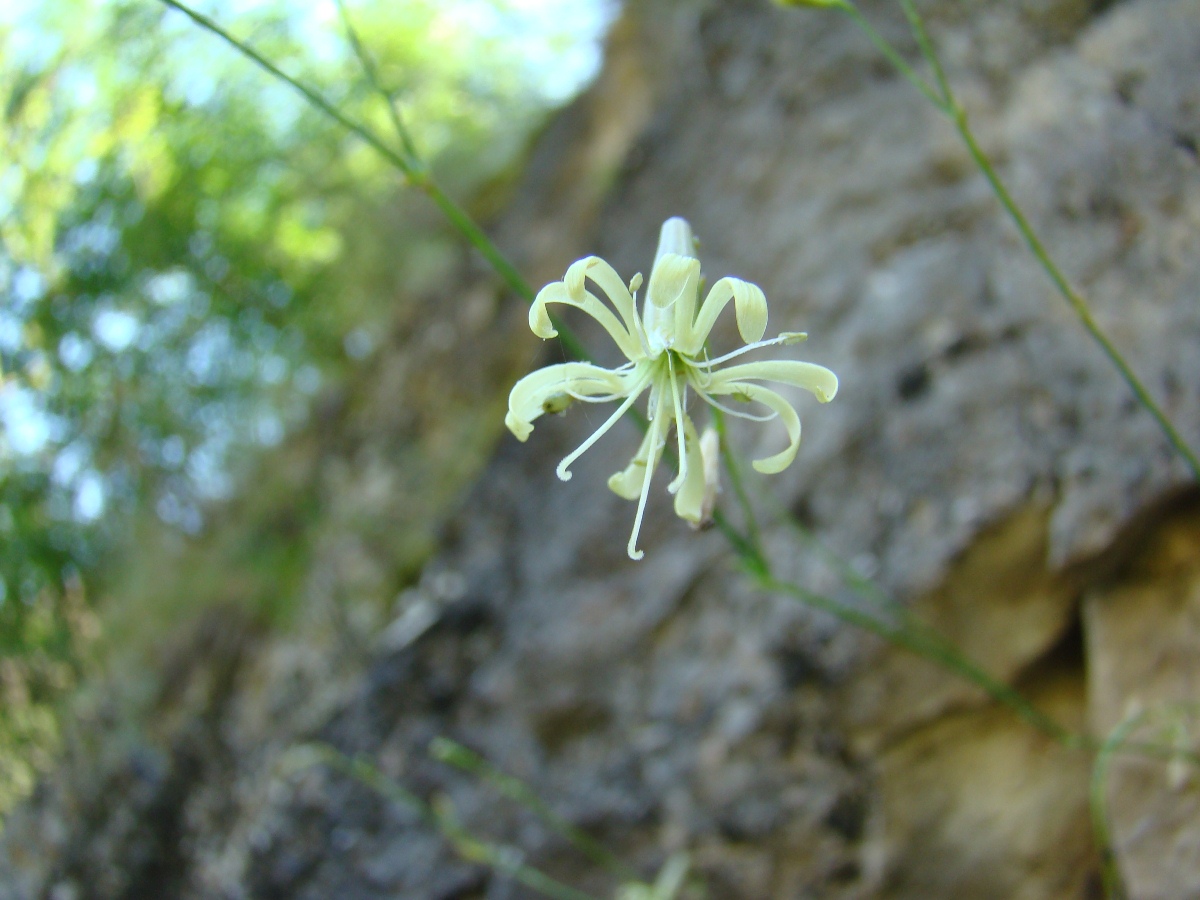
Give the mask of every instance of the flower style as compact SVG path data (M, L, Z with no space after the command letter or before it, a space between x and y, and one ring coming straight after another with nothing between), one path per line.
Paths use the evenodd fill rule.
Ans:
M734 416L762 421L779 417L790 439L783 451L752 462L754 469L765 474L782 471L795 459L801 436L800 420L793 406L780 394L756 382L767 381L808 389L823 403L834 399L839 384L834 373L823 366L795 360L769 360L725 366L728 362L754 349L803 341L804 333L785 332L763 341L767 318L766 298L758 286L728 276L717 281L699 306L700 270L691 229L685 219L674 217L665 221L640 316L635 298L643 278L637 273L627 287L610 264L593 255L571 264L563 281L549 284L539 292L529 312L530 329L542 339L557 336L547 309L552 303L575 307L592 316L608 332L629 362L612 369L578 361L547 366L522 378L511 390L506 425L521 442L533 431L533 421L545 413L564 411L574 401L597 402L622 401L609 418L556 468L563 481L571 479L570 465L604 435L648 389L648 429L628 468L610 477L607 485L622 498L639 501L627 552L634 561L644 556L636 547L652 477L667 443L669 423L674 422L678 452L678 473L668 486L677 515L698 527L711 511L713 467L704 460L697 431L687 411L689 388L711 405ZM705 345L716 319L732 299L744 347L711 359ZM726 397L742 403L759 403L770 411L764 416L727 407L716 399ZM606 305L586 287L588 279L610 300Z

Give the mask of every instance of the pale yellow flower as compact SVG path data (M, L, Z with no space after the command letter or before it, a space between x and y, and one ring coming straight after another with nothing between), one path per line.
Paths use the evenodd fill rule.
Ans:
M801 424L794 407L781 394L758 383L764 381L796 386L812 392L822 403L834 398L839 384L833 372L823 366L795 360L772 360L724 365L743 354L768 346L797 343L807 335L790 331L763 341L767 318L765 294L755 285L728 276L717 281L700 304L700 268L689 223L678 217L665 221L640 316L635 298L643 278L636 274L627 287L607 261L589 256L571 265L563 281L549 284L539 292L529 312L530 329L543 339L557 336L547 309L553 303L575 307L592 316L608 332L629 362L612 369L578 361L547 366L522 378L511 391L506 425L519 440L527 440L539 415L565 410L573 401L596 402L621 401L611 416L556 468L560 480L570 480L570 465L607 432L648 389L648 430L629 467L609 478L609 487L622 498L639 501L627 552L635 561L644 555L636 546L652 478L667 441L669 424L674 423L679 462L678 473L669 485L677 515L695 525L703 521L712 503L711 464L706 467L695 427L687 411L690 389L708 403L732 415L762 421L779 417L790 441L782 451L751 463L761 473L778 473L794 460L800 442ZM711 359L705 345L716 319L732 299L738 328L746 346ZM717 398L727 397L742 403L759 403L770 411L764 416L726 407ZM607 305L586 287L589 280L609 299Z

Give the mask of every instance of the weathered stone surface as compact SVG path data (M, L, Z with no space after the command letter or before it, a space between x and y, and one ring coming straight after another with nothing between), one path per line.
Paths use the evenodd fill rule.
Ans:
M1127 568L1113 582L1100 585L1086 595L1084 609L1089 665L1089 713L1096 734L1107 735L1127 720L1135 725L1128 738L1132 742L1156 742L1185 751L1195 748L1199 737L1200 658L1196 654L1200 620L1200 517L1193 503L1164 515L1164 520L1143 536ZM1134 898L1168 898L1193 896L1200 892L1200 795L1195 770L1181 758L1162 760L1117 755L1113 760L1107 791L1110 827L1122 874Z
M330 770L280 771L288 746L315 738L369 758L422 797L448 796L471 829L519 847L540 867L600 896L615 884L517 805L426 757L427 741L445 733L478 749L647 875L673 850L688 849L712 897L1086 897L1098 878L1086 808L1088 754L1063 750L961 682L816 610L753 590L716 532L693 534L672 516L660 476L643 533L644 562L623 555L633 509L603 486L636 445L634 428L617 429L558 482L552 467L598 423L585 409L539 423L527 446L506 439L456 512L442 499L413 513L444 523L435 555L418 579L406 579L388 526L404 522L413 441L428 440L422 459L442 459L463 433L396 408L411 376L403 341L318 438L354 423L354 441L329 441L311 470L325 523L297 588L303 610L290 634L259 635L242 618L212 613L200 634L227 633L235 661L198 637L174 655L197 660L125 729L88 725L71 760L7 829L0 897L135 897L444 898L500 895L503 880L461 860L412 814ZM837 15L754 4L655 1L629 7L598 88L549 129L499 234L537 280L552 280L584 252L603 254L625 275L648 268L658 224L674 213L693 221L709 278L733 273L762 284L772 305L769 331L806 329L812 336L796 353L836 369L843 387L831 406L802 405L806 434L798 461L785 475L750 480L776 569L840 600L854 601L829 566L774 514L791 509L821 540L1069 727L1112 728L1132 697L1151 705L1195 693L1194 567L1187 560L1195 526L1160 526L1159 500L1187 480L1157 430L1029 258L949 127ZM1180 77L1200 42L1197 0L1129 0L1102 13L1081 0L923 3L975 126L1052 251L1188 438L1200 439L1200 277L1196 83ZM1119 767L1112 788L1117 851L1135 897L1184 896L1196 886L1191 788L1162 781L1161 766L1145 779ZM420 357L450 385L483 352L490 372L460 384L462 410L495 409L509 371L539 358L520 315L489 307L481 327L454 325L458 351ZM733 423L734 441L749 453L779 445L780 432ZM883 1L863 6L907 50L899 11ZM399 592L390 626L361 612ZM1150 556L1130 556L1133 534L1159 533Z
M879 770L882 799L880 839L892 864L882 895L891 898L952 897L1005 898L1087 897L1097 893L1096 856L1089 833L1087 800L1088 754L1066 749L995 708L948 715L899 742L881 756ZM1076 666L1048 665L1022 684L1030 698L1060 721L1075 728L1083 725L1084 683Z

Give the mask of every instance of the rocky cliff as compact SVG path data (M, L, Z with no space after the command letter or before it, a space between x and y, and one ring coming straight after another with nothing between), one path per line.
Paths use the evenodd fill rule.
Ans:
M559 483L553 465L600 423L594 409L542 421L527 445L500 435L504 396L519 373L561 352L529 336L521 309L466 255L458 279L398 327L391 347L270 465L270 476L201 547L150 543L124 587L200 610L152 653L112 662L110 680L81 706L69 754L4 833L0 898L431 898L527 896L488 867L465 861L416 814L329 767L289 768L288 748L314 739L361 756L423 798L447 797L467 829L520 849L528 863L597 896L612 895L614 879L489 785L429 759L428 742L442 734L476 749L648 878L671 852L686 849L711 898L1049 898L1098 896L1101 858L1087 807L1094 751L1056 743L954 673L788 598L754 588L717 531L693 533L671 515L664 477L652 496L638 564L623 553L633 508L604 487L638 443L633 426L618 427ZM614 30L601 80L540 137L523 185L493 231L539 285L588 252L604 256L626 277L649 270L658 226L671 214L691 220L709 280L733 273L765 288L775 331L809 331L797 354L835 369L842 387L834 404L801 406L806 432L797 462L781 476L746 476L778 571L832 598L858 604L828 561L783 520L785 514L1064 726L1103 738L1132 712L1144 711L1146 740L1168 732L1189 747L1191 718L1173 710L1200 689L1200 496L1156 428L1033 262L953 131L842 16L749 2L632 3ZM921 6L982 142L1054 253L1127 357L1192 442L1200 442L1200 80L1200 4L1194 0L928 2ZM1164 899L1200 895L1200 796L1194 771L1160 760L1116 756L1106 784L1113 852L1131 897ZM298 573L284 583L240 574L277 545L299 553ZM863 10L916 61L899 9L876 1ZM734 444L749 454L778 445L783 430L731 423ZM275 592L299 611L268 628L252 610ZM573 321L603 359L604 337Z

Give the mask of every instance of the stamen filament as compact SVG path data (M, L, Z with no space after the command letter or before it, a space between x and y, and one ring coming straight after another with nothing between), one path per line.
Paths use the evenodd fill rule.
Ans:
M732 416L756 422L768 422L777 418L779 414L773 411L769 414L765 415L754 414L730 408L715 400L713 396L704 391L697 386L693 385L704 400L710 405Z
M685 439L684 416L678 381L676 377L673 360L674 354L667 350L668 374L670 378L678 445L679 469L676 477L668 486L668 492L673 495L677 492L686 479L688 472L687 455L685 451Z
M624 392L605 395L580 395L573 391L567 390L565 394L575 400L583 402L598 403L611 402L624 398L628 395Z
M625 400L604 423L575 450L561 461L556 468L556 474L562 481L569 481L572 477L569 466L611 428L628 410L644 390L650 379L645 376L629 394Z
M659 444L662 439L662 417L658 416L652 420L645 472L632 532L627 547L628 556L635 561L642 559L644 555L643 551L638 550L636 545L642 523L652 477L655 465Z
M725 354L715 359L706 359L702 362L696 362L692 364L699 368L709 368L719 365L744 354L762 348L781 344L796 343L800 340L797 333L783 333L772 339L755 342Z

